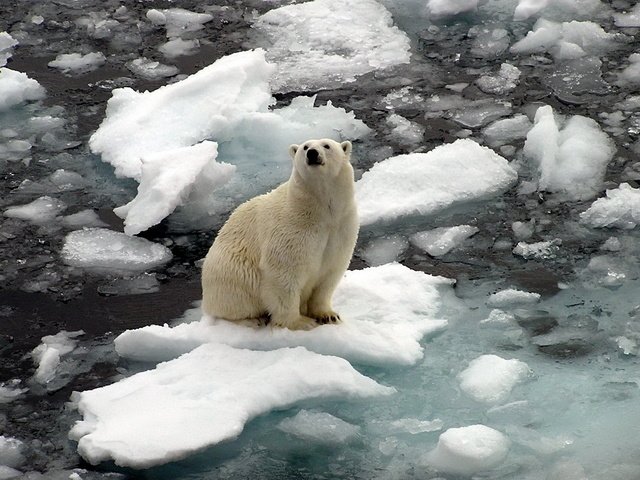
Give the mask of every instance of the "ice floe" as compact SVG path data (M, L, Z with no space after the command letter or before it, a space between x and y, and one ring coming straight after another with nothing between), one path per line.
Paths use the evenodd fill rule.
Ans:
M284 432L294 436L304 441L329 445L340 445L354 440L358 438L360 433L360 427L349 423L343 420L325 412L312 411L302 409L295 416L284 419L278 425L278 429Z
M272 81L274 91L307 91L340 86L342 83L355 81L356 77L372 71L379 71L396 65L410 63L410 40L404 32L394 26L391 14L385 7L373 0L314 0L309 2L285 6L271 10L258 18L253 26L264 40L268 60L276 64L277 68Z
M550 106L543 106L536 111L534 127L528 132L524 148L525 155L536 162L540 176L538 183L538 190L564 194L570 199L583 200L595 197L601 190L607 166L616 151L615 144L593 119L577 115L570 118L563 123L554 113Z
M520 69L510 64L505 62L501 66L497 74L492 76L490 75L481 76L476 82L477 86L484 92L499 95L504 95L515 89L518 84L521 73Z
M24 73L2 67L0 70L0 113L28 101L42 100L46 95L45 89L35 80L30 78Z
M381 221L390 221L402 216L415 215L430 215L457 204L487 198L507 190L517 180L517 173L506 160L487 147L482 147L472 140L462 139L453 143L440 146L427 153L419 153L397 156L375 164L356 184L356 194L361 224L366 225Z
M138 272L150 269L168 262L172 257L171 251L162 245L154 243L142 238L132 237L122 233L102 228L85 228L87 229L73 231L66 236L61 253L64 262L72 266L84 268L99 272Z
M61 54L56 57L56 59L48 63L48 66L59 70L66 74L70 73L79 74L86 73L95 70L105 64L107 58L100 52L92 52L85 54L77 53Z
M483 355L470 362L467 368L458 375L461 389L468 395L478 401L488 403L500 403L507 399L513 388L527 377L530 371L526 363L516 359L507 360L496 355Z
M284 408L302 401L323 398L362 398L392 394L394 390L360 374L344 359L313 353L301 347L264 351L238 349L218 343L207 343L174 360L160 364L154 369L140 373L111 385L77 394L75 400L83 419L73 427L69 435L78 442L78 451L89 462L95 464L112 459L117 465L144 468L177 460L223 441L237 437L250 419L274 409ZM159 429L158 420L161 416L163 425Z
M640 189L634 188L627 183L622 183L618 188L606 190L606 197L598 199L584 212L580 214L580 220L584 223L596 228L611 228L634 229L640 222Z
M420 341L425 335L442 330L448 322L439 316L445 296L453 281L442 277L433 277L397 264L388 264L356 271L348 271L336 290L333 303L343 320L341 324L319 326L310 331L297 331L269 328L254 328L222 320L214 320L204 317L200 320L171 327L154 325L124 332L115 341L117 352L124 357L141 361L164 361L185 353L206 342L222 343L238 348L265 350L285 347L302 346L314 352L342 357L354 363L376 365L412 365L422 357L423 351Z
M410 237L410 242L434 257L442 256L458 246L467 239L479 231L477 227L465 225L450 227L439 227L428 231L418 232Z

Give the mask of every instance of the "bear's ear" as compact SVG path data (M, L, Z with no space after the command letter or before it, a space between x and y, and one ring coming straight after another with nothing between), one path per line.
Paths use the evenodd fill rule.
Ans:
M352 149L352 145L350 141L345 141L341 143L341 145L342 149L346 156L349 157L351 153Z
M299 145L293 144L289 146L289 153L292 158L295 158L295 156L299 147Z

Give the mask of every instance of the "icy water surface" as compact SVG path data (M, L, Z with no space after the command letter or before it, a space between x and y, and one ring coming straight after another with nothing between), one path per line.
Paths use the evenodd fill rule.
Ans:
M56 0L48 2L6 0L0 12L0 54L0 152L0 478L56 479L141 478L336 478L425 479L434 478L575 479L640 480L640 291L639 236L640 128L639 11L632 1L372 1L145 1ZM225 356L203 340L197 308L200 262L231 208L250 195L268 190L289 175L286 146L317 135L352 141L362 211L372 212L363 223L351 268L381 267L347 279L336 300L355 320L338 342L331 331L306 338L252 334L223 327ZM180 430L173 401L140 434L190 446L186 457L173 450L170 464L155 456L145 463L104 461L94 466L78 455L78 433L68 436L77 421L91 419L77 411L78 394L154 369L154 362L184 354L177 378L219 357L225 372L237 372L244 360L233 361L236 349L249 348L266 373L256 380L270 397L253 399L251 389L232 390L253 410L221 444L196 443L197 433ZM134 173L119 175L124 165L105 157L142 148L134 141L151 138L148 155L182 147L191 168L143 170L140 158L131 158ZM89 138L120 107L129 132L90 149ZM138 196L139 209L158 219L146 223L124 216L143 231L130 238L114 210ZM179 82L228 55L263 47L207 74L218 82L189 89ZM282 367L286 359L298 367L308 361L319 393L308 396ZM187 322L186 338L167 327L161 337L130 334L128 349L113 340L127 330ZM215 162L195 167L192 147L204 141L217 142ZM135 126L149 124L159 110L181 124L159 124L157 138ZM302 344L309 349L271 363L271 349ZM215 415L235 419L234 400L215 404ZM187 402L202 392L188 383L174 398ZM137 95L170 84L178 86L163 98ZM377 314L395 325L388 331L365 323ZM450 281L413 276L391 262ZM201 416L200 404L185 409ZM217 380L203 375L200 386Z

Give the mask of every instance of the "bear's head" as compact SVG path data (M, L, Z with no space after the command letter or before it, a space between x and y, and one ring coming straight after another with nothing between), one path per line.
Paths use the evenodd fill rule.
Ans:
M293 160L295 170L304 178L311 176L325 175L333 178L346 169L351 170L350 161L350 156L352 148L351 142L347 141L340 143L330 139L313 139L307 141L300 145L290 145L289 152Z

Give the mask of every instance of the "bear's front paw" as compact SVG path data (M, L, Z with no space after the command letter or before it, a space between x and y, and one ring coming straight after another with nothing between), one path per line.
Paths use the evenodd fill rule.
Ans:
M328 324L336 324L341 322L340 316L334 312L330 312L325 314L315 315L313 317L317 323L321 325Z

